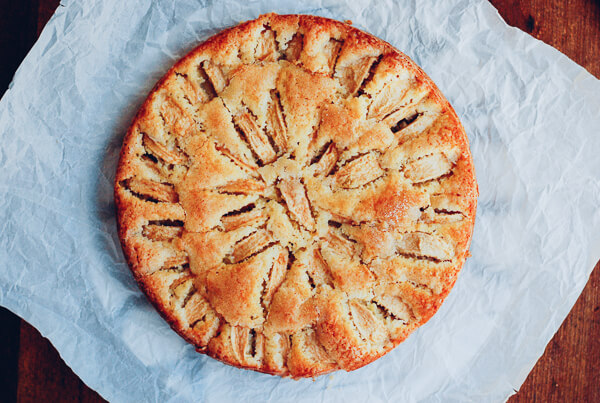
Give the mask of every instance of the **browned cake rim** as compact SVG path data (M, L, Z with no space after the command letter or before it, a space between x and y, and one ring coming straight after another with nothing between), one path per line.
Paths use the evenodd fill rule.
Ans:
M429 77L410 59L382 40L344 23L324 18L304 15L278 15L270 14L222 31L201 44L176 63L155 86L138 112L125 137L116 176L115 187L115 199L118 217L118 231L126 259L140 287L155 307L176 332L202 352L231 365L277 375L299 377L316 376L339 369L353 370L373 361L389 351L430 318L437 310L455 283L457 275L467 257L475 216L477 193L474 171L466 134L453 109ZM148 279L153 273L147 273L146 255L150 253L145 247L135 243L131 234L132 229L139 218L137 208L149 201L132 202L131 191L124 185L137 171L135 159L139 157L133 149L139 146L141 127L146 122L158 95L172 79L186 69L206 52L213 54L221 52L226 53L256 30L257 25L265 26L275 31L274 25L284 27L294 24L308 36L308 30L317 29L329 33L336 32L344 41L351 37L357 49L364 48L378 49L381 55L379 59L389 56L396 68L409 71L420 86L427 88L430 102L440 108L440 115L444 115L444 128L449 131L461 165L458 183L453 185L460 200L460 213L465 224L451 234L456 240L456 254L439 277L440 286L434 298L423 302L428 306L422 308L418 319L406 326L400 335L376 352L366 353L348 362L338 359L333 360L335 364L327 366L303 367L294 372L286 368L276 369L265 364L248 364L224 347L211 349L205 344L199 343L198 339L165 301L156 284ZM345 337L337 333L338 329L331 328L331 335L340 338ZM232 329L231 339L237 337ZM328 347L325 352L338 347ZM455 168L459 163L453 162ZM333 70L337 67L334 61Z

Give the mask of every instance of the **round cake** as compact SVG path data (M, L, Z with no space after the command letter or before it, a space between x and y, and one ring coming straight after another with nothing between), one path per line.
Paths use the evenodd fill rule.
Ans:
M172 67L150 93L125 136L116 177L115 192L120 240L126 257L139 286L174 330L203 353L231 365L282 376L313 377L340 369L350 371L370 363L393 349L435 313L453 286L467 256L475 218L477 187L467 136L455 112L431 80L412 60L385 42L342 22L313 16L269 14L226 30L202 43Z

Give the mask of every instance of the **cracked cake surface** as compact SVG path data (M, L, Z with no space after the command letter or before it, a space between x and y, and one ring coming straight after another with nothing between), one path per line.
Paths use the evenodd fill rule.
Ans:
M136 116L124 140L115 185L119 234L127 261L142 290L175 331L202 352L231 365L282 376L313 377L340 369L355 370L386 354L435 313L454 284L468 253L476 211L477 187L467 136L455 113L436 86L414 62L387 43L344 23L314 16L269 14L226 30L208 39L175 64L153 89Z

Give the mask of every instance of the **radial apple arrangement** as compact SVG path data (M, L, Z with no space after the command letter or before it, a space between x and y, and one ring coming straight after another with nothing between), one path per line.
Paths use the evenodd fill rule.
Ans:
M171 326L200 352L235 366L283 376L312 377L340 369L354 370L389 352L436 312L455 282L468 254L476 210L477 188L467 136L451 106L430 79L414 62L385 42L344 23L319 17L269 14L221 32L207 40L174 65L150 93L124 139L115 187L120 239L129 264L142 290Z

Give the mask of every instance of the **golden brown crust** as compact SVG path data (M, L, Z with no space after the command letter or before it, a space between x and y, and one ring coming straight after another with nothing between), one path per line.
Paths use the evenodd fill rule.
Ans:
M281 376L312 377L340 369L354 370L387 353L435 313L451 289L468 254L478 195L468 139L453 109L427 75L407 57L383 41L343 23L319 17L268 14L226 30L205 41L174 65L153 89L136 116L124 140L115 185L119 235L128 262L141 289L169 324L199 351L232 365Z

